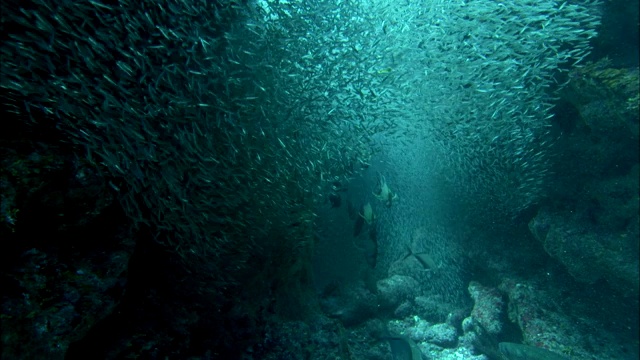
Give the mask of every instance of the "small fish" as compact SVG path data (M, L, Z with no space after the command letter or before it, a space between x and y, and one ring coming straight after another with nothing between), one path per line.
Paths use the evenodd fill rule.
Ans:
M373 193L376 198L384 202L387 207L391 207L392 203L397 197L396 193L392 193L387 184L385 177L380 174L377 184L377 189Z
M426 270L433 270L437 268L439 268L438 267L436 263L431 257L428 253L424 252L418 253L414 253L410 247L407 247L408 253L401 261L403 261L412 256L421 264L425 271Z
M369 202L362 206L362 211L363 212L359 213L360 217L364 219L367 224L371 225L375 219L375 215L372 208L371 204Z

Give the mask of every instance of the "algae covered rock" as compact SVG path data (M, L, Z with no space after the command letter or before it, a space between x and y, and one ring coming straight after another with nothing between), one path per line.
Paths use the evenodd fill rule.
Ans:
M393 309L402 304L404 300L415 297L415 292L419 287L419 283L413 278L408 276L394 275L393 276L379 281L377 283L378 297L380 305L385 308L389 308Z

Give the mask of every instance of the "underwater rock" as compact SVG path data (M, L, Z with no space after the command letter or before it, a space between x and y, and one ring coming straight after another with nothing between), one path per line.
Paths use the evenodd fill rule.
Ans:
M135 244L128 226L114 209L115 198L108 190L109 186L98 170L86 161L72 160L64 147L43 142L37 143L27 139L15 138L12 144L16 149L7 149L6 139L0 145L4 156L1 161L0 184L2 225L0 225L2 277L2 293L0 300L2 311L0 331L0 359L63 359L70 345L82 338L101 320L110 315L123 298L128 275L129 263Z
M458 338L457 337L457 331L454 327L450 325L445 323L431 325L424 333L424 340L428 342L439 346L448 348L456 346Z
M419 283L413 278L408 276L394 275L392 277L381 280L377 282L378 298L381 307L390 309L394 309L401 305L405 300L414 298L416 289L419 289Z
M454 326L458 325L464 316L459 315L461 310L456 310L452 311L457 305L447 301L441 294L432 294L427 296L422 295L415 297L414 301L417 312L423 318L433 323L446 322ZM450 318L455 318L459 317L457 324L450 321Z
M637 298L640 281L638 273L639 244L638 157L638 68L614 68L611 60L605 58L571 70L569 85L561 91L561 97L566 103L556 122L563 132L559 142L562 151L557 160L557 177L560 181L554 187L551 205L540 210L537 215L529 224L531 232L549 254L564 265L572 276L580 282L591 284L603 279L622 296Z
M610 286L624 296L637 297L640 281L638 271L637 234L614 233L595 228L583 211L553 211L543 207L529 224L529 228L536 239L541 242L546 252L565 266L570 274L577 280L591 285L600 279L606 280Z
M346 287L338 288L334 291L328 294L324 294L320 301L321 308L328 317L340 320L345 327L354 326L369 320L375 313L377 309L375 295L368 291L362 283Z
M112 313L123 297L129 260L133 252L134 243L124 238L120 241L115 241L110 245L93 249L81 249L60 251L49 249L45 251L34 248L23 253L16 260L14 271L6 274L6 278L11 280L11 285L3 287L4 294L0 299L3 317L0 332L2 340L2 351L0 357L4 359L63 359L70 344L82 338L100 321Z
M406 301L405 301L396 308L394 312L394 316L397 318L405 318L413 314L414 312L414 306L412 302L408 300Z
M522 332L523 342L534 344L539 344L547 348L558 348L563 340L562 332L570 330L573 326L566 323L562 314L558 311L557 307L550 303L549 297L545 295L544 291L524 283L517 283L513 280L507 279L500 285L500 289L506 292L508 299L509 318L512 322L516 323Z
M502 295L498 289L486 287L477 282L471 281L468 287L469 293L474 302L474 306L470 316L476 321L491 335L496 335L502 332L503 328L503 319L505 319L505 304Z
M508 295L509 319L519 327L522 334L522 343L533 345L561 354L570 353L572 358L579 359L619 359L619 357L611 355L621 352L614 335L610 335L598 322L583 318L576 317L563 310L554 297L548 292L528 283L518 283L511 279L507 279L498 287ZM536 357L526 358L512 357L506 359L540 359ZM592 341L596 338L602 339L602 343Z
M500 356L498 352L498 346L495 339L487 334L471 316L470 316L462 320L461 326L463 334L458 339L459 348L473 349L473 353L481 353L486 355L491 359L500 359Z
M639 134L638 121L638 84L639 72L637 67L623 68L615 68L610 59L605 57L594 63L590 63L583 67L576 67L571 74L571 82L562 92L562 97L571 103L578 110L583 121L582 126L586 126L597 136L615 137L622 138L632 137L637 140Z

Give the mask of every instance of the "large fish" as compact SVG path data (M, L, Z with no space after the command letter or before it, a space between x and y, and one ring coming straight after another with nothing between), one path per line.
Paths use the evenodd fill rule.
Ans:
M380 338L388 341L392 352L393 360L422 360L422 355L420 350L416 343L408 337L403 335L390 335Z
M567 360L568 358L554 352L541 348L521 344L505 342L501 342L499 345L499 350L500 352L506 360Z
M403 257L400 261L403 261L410 257L414 257L422 266L426 270L434 270L438 267L435 261L427 252L414 253L410 247L407 247L409 253Z

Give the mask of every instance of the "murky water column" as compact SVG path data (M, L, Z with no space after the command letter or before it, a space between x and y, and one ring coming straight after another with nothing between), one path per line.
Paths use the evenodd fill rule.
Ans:
M417 279L422 287L420 296L436 296L448 302L459 302L464 291L464 283L462 279L461 252L458 244L463 235L463 225L457 222L456 209L450 192L439 173L434 150L429 139L421 138L388 145L373 161L370 176L384 176L389 187L398 197L389 205L375 198L374 210L377 215L377 224L379 231L379 245L378 276L382 278L394 275L408 275ZM415 256L409 254L418 254L420 260Z

